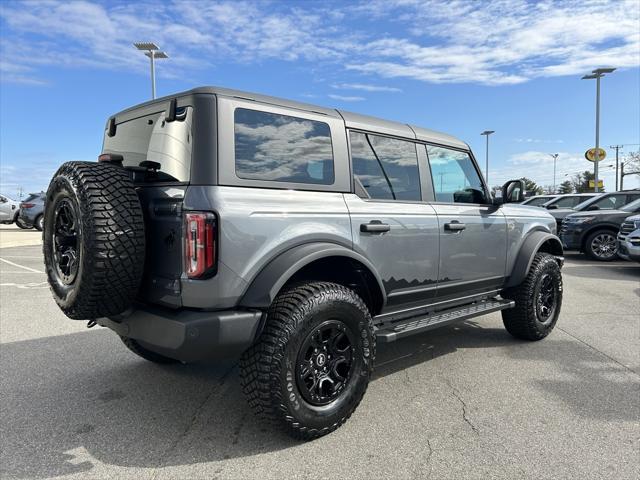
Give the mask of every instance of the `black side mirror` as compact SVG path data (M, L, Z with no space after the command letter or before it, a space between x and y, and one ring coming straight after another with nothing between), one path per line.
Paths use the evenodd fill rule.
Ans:
M596 205L592 205L587 208L587 211L591 211L600 210L600 208Z
M499 204L512 203L517 203L521 202L525 200L524 193L524 184L522 180L510 180L505 183L502 188L502 195L501 199L497 199Z
M550 205L546 207L547 209L551 210L558 209L558 206L556 205Z

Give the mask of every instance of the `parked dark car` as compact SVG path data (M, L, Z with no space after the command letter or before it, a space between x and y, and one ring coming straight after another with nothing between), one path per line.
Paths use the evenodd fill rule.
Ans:
M578 212L586 211L607 210L612 210L619 209L625 205L639 198L640 198L640 190L636 189L609 193L603 193L581 203L572 208L566 208L550 209L549 213L555 218L559 229L563 220L568 215Z
M618 247L616 237L621 225L626 218L635 213L640 213L640 198L620 208L612 210L603 210L585 211L571 214L564 218L560 230L560 237L564 247L570 250L580 250L592 259L602 261L610 261L616 259Z
M39 193L31 193L20 205L19 220L29 228L34 226L39 232L43 230L45 192L41 192Z

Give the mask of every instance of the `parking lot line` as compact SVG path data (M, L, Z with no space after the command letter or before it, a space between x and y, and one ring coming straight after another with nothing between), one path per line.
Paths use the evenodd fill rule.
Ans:
M13 266L24 269L25 270L34 273L39 273L43 274L44 272L25 266L12 262L3 258L0 258L0 261Z

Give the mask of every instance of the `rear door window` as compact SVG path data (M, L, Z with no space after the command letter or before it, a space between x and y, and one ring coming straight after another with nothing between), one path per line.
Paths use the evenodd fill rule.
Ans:
M416 146L413 142L376 135L350 131L351 154L357 190L362 191L368 198L375 199L416 201L421 201L421 193Z
M330 185L334 183L334 165L330 126L323 122L286 115L241 108L236 108L234 115L235 164L236 175L242 179L308 184Z

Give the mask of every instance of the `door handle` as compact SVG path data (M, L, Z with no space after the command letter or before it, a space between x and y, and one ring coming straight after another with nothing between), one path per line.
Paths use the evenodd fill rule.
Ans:
M445 230L449 231L458 232L463 230L467 227L464 223L460 223L459 221L454 220L454 221L447 223L444 224L444 226Z
M390 231L390 225L385 224L378 220L373 220L366 224L360 224L360 232L377 233L382 233Z

